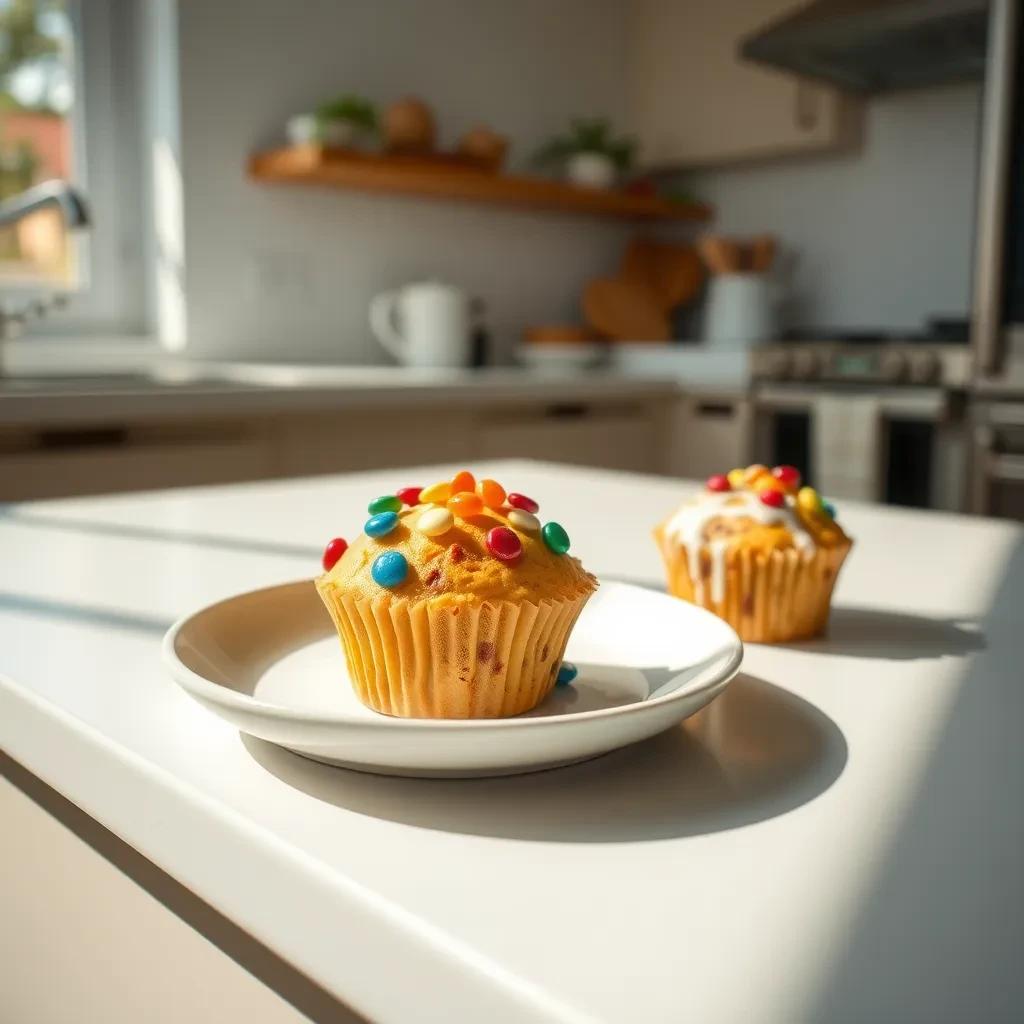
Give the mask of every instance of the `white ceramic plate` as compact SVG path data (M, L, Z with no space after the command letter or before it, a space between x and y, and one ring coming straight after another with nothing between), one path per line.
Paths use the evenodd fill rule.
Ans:
M580 674L571 686L556 688L545 702L529 714L507 719L471 720L396 719L365 709L351 689L339 640L310 580L245 593L202 609L174 625L165 637L162 653L175 679L192 697L243 731L320 761L371 772L400 775L469 777L520 773L574 763L654 735L700 710L722 691L740 668L742 642L728 625L696 606L635 586L607 581L588 602L570 638L566 657L578 666Z

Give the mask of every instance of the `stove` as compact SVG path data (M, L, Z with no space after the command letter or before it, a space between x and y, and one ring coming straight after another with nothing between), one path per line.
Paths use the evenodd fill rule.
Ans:
M905 386L962 389L969 384L971 369L966 320L932 320L925 332L847 331L794 332L779 342L762 345L750 350L751 377L755 381L818 383L829 385L858 385Z

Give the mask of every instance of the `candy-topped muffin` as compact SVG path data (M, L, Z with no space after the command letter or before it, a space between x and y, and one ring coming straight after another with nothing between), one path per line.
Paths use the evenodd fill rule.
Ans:
M835 520L835 509L811 487L801 486L801 475L794 467L754 465L709 478L703 493L683 505L654 532L665 563L669 592L704 607L730 623L744 641L772 643L807 638L821 634L827 625L831 596L838 573L853 543Z
M324 555L325 572L315 583L339 632L353 685L362 703L383 714L422 718L493 718L520 714L538 705L557 682L569 633L598 582L569 553L570 540L564 528L555 522L541 523L538 504L526 495L508 493L495 480L480 480L467 471L425 488L409 487L370 501L363 533L349 545L339 538L329 543Z

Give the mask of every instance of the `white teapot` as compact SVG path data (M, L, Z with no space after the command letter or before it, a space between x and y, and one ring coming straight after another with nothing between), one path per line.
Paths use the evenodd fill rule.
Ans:
M428 281L410 284L402 288L380 294L371 301L369 312L370 325L379 342L402 363L407 366L440 368L463 367L470 364L475 301L459 288L439 282Z

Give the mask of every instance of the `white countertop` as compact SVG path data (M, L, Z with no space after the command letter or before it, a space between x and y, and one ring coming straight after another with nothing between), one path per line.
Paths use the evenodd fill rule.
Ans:
M312 978L373 1020L734 1022L1010 1020L1024 1007L1022 882L1024 749L1024 533L1014 524L849 504L839 515L857 543L839 582L831 638L793 648L748 647L743 674L717 702L684 728L582 766L516 778L468 782L386 779L321 766L241 736L180 693L161 668L158 645L166 625L186 611L234 592L314 573L323 541L362 522L367 496L441 474L428 471L277 482L7 507L0 521L0 748ZM486 471L538 499L571 529L575 552L598 574L656 584L661 572L648 529L689 490L672 480L507 462Z
M87 424L100 422L267 416L286 413L316 413L401 404L406 407L466 405L671 399L679 393L679 382L653 373L632 375L612 370L583 372L573 375L540 374L517 368L492 368L477 370L425 370L396 367L320 366L272 364L212 364L169 362L133 376L74 376L69 380L45 375L0 377L0 425Z

